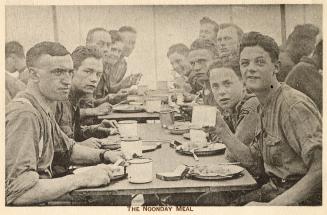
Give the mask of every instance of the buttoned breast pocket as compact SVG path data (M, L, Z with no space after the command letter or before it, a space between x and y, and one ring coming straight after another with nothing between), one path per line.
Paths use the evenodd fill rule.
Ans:
M266 163L270 165L277 166L282 166L283 164L282 155L283 149L283 145L281 139L278 137L265 132L263 136L263 144L264 158Z

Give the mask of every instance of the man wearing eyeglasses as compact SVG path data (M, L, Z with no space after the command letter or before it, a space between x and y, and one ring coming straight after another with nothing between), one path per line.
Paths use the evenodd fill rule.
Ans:
M62 101L67 100L71 84L73 72L73 62L69 52L61 44L52 42L41 42L32 47L27 53L26 60L30 75L26 90L18 94L6 107L6 127L5 140L6 172L5 177L6 205L35 205L53 200L73 190L84 187L95 187L109 184L111 175L116 170L114 166L101 164L93 167L84 172L72 175L60 176L54 167L58 165L63 166L68 166L72 164L79 165L93 165L101 163L115 162L121 158L119 154L109 151L89 148L75 144L74 140L70 139L64 134L55 120L54 115L54 111L57 101Z

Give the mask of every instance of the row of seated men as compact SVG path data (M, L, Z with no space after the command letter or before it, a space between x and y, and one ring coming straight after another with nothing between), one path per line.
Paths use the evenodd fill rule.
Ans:
M185 96L191 96L200 91L205 104L217 106L222 115L217 114L216 126L204 129L214 138L220 138L227 148L226 159L240 162L258 181L259 188L249 192L206 193L196 200L199 205L216 205L220 204L237 205L295 205L304 204L308 205L321 204L321 189L322 171L321 108L315 100L321 94L308 79L302 80L302 73L308 73L308 78L313 73L321 75L321 42L312 47L313 56L304 55L303 60L293 67L287 76L286 83L281 83L277 77L281 69L280 58L280 49L274 39L257 32L244 33L239 27L233 24L218 25L207 17L201 20L199 39L195 40L189 48L181 44L171 45L167 55L174 69L180 76L174 85L185 90ZM88 33L86 46L77 47L71 54L60 43L46 42L37 43L26 53L26 64L29 76L26 89L16 95L10 103L6 104L6 204L37 204L55 199L72 190L82 187L92 187L110 183L110 176L115 169L112 165L96 165L87 172L75 175L67 175L67 169L72 164L93 164L114 162L123 156L115 152L98 149L100 138L116 133L114 122L104 121L97 125L81 126L82 118L95 115L101 108L110 111L110 105L119 102L125 95L118 90L137 84L140 74L116 81L110 81L113 66L120 60L125 46L120 31L113 33L97 27ZM292 35L307 35L300 28L316 29L309 25L295 27ZM179 204L179 195L170 195L171 204ZM185 204L186 199L193 199L200 194L194 194L190 196L183 196L180 204ZM314 98L300 89L307 89L317 93ZM297 42L295 37L288 40L290 44ZM294 86L288 84L287 79L293 79ZM203 36L213 34L213 39ZM6 63L9 56L6 48ZM128 34L136 35L136 30ZM112 93L118 92L118 96Z

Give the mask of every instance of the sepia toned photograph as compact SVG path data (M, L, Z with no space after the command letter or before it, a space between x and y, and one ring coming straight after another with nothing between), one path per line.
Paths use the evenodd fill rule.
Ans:
M66 206L127 206L128 211L156 212L165 211L193 211L192 206L322 206L322 177L323 47L323 4L297 4L165 5L151 4L146 5L5 5L5 53L5 103L5 145L5 180L4 187L6 207L31 206L43 207Z

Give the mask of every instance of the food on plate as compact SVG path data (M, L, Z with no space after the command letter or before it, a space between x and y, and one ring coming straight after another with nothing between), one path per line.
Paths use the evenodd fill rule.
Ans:
M197 165L192 168L190 172L192 174L197 174L203 176L227 176L237 174L243 171L243 168L238 166L232 165L222 165L216 164L218 165L212 164L208 165Z

